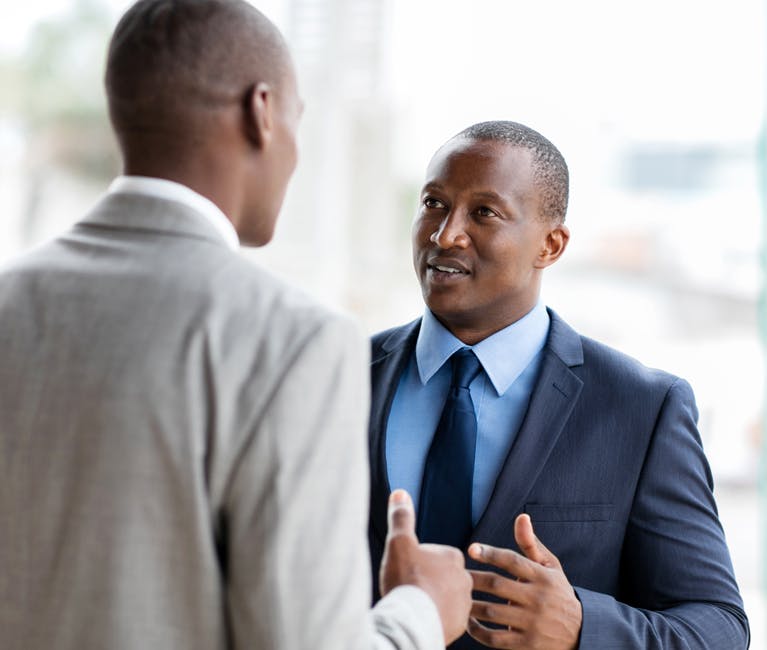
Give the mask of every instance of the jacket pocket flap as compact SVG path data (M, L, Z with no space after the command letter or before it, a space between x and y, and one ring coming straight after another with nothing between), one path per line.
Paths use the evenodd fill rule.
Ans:
M531 516L533 525L542 522L571 522L606 521L612 519L614 507L612 504L571 504L561 505L539 504L526 504L524 511Z

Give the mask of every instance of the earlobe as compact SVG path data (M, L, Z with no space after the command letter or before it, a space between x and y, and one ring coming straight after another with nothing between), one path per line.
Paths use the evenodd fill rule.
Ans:
M539 256L537 267L542 269L547 267L555 262L561 257L565 250L569 241L570 234L568 227L562 224L558 224L547 233L544 244Z
M256 148L263 149L271 141L273 128L273 115L274 95L270 86L264 82L259 82L250 88L246 95L243 108L245 131L247 138Z

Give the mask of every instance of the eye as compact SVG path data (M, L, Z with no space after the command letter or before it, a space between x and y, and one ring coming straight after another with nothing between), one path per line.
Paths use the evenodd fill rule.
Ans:
M490 208L486 206L480 206L475 211L478 216L483 217L491 217L498 216L496 212Z
M435 198L430 196L426 196L423 200L423 205L428 209L445 209L445 204L441 201Z

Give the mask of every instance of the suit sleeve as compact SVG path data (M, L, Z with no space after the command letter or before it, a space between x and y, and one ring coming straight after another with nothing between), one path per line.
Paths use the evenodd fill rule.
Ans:
M696 425L697 413L691 388L682 380L677 380L669 390L659 415L637 489L623 548L621 592L616 598L576 587L576 592L583 606L583 621L580 646L583 650L621 649L626 650L710 650L715 648L746 649L749 642L749 630L713 496L713 483Z
M366 538L369 483L366 444L369 395L366 343L354 325L340 317L325 321L303 344L292 359L286 359L286 372L271 397L266 412L254 426L258 437L266 436L270 444L245 447L233 476L226 504L228 515L227 600L233 649L347 650L371 649L427 650L443 647L441 625L435 605L422 589L400 586L370 611L370 563ZM268 490L257 492L252 485L263 484L263 477L253 477L252 472L269 472ZM269 458L252 458L252 454L268 454Z

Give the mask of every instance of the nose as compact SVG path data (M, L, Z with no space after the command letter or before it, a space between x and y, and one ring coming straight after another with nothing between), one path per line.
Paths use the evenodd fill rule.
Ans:
M444 250L455 248L466 248L470 242L470 238L466 231L466 219L457 213L451 212L440 222L436 231L431 234L430 240L440 248Z

